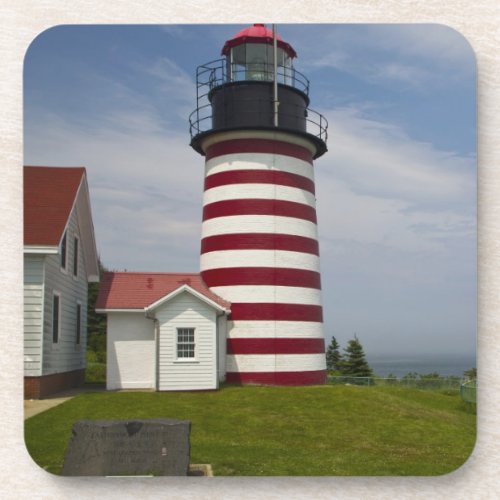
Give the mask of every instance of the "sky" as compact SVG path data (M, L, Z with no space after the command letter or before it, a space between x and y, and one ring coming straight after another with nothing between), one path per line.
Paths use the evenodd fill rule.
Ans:
M407 356L437 354L476 355L476 186L476 60L470 45L458 32L439 24L388 25L278 24L278 34L296 50L295 68L310 79L310 107L328 118L328 152L315 162L315 171L325 333L328 342L333 334L343 348L356 333L368 356L385 355ZM26 165L86 166L98 249L103 265L113 270L172 272L198 272L199 266L204 158L190 148L188 116L196 108L196 66L219 58L223 43L247 25L57 26L38 35L26 53L24 71L24 161Z

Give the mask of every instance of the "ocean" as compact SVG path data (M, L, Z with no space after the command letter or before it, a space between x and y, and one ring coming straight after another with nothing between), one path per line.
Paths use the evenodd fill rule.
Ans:
M377 376L385 377L392 373L394 375L399 378L410 372L415 372L419 374L427 374L435 372L442 376L457 376L462 377L465 371L477 366L475 353L471 354L460 354L456 355L448 354L431 354L409 355L405 354L397 355L380 355L366 356L367 361Z

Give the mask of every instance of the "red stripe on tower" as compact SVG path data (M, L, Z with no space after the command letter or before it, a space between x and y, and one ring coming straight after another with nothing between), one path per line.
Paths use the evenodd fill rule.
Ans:
M203 221L214 218L237 215L269 215L291 217L307 220L316 224L316 210L308 205L289 201L266 199L236 199L215 202L205 205L203 209Z
M278 250L298 252L319 255L319 246L317 240L310 238L292 235L273 233L245 233L241 234L225 234L206 237L201 240L201 253L226 250Z
M231 307L231 319L234 321L238 320L269 321L294 321L317 322L321 323L323 321L322 306L306 304L259 303L233 303Z
M316 370L312 371L264 372L228 372L226 379L228 383L254 384L273 385L317 385L326 383L326 370Z
M209 269L201 272L202 278L209 287L239 285L264 285L304 287L321 289L321 280L318 272L308 270L284 268L258 267L239 267L229 268Z
M299 159L313 164L311 151L303 146L299 146L295 144L271 139L255 139L238 139L228 140L214 144L208 147L205 153L207 161L218 156L247 153L258 153L282 155Z
M308 178L301 175L288 172L284 172L275 170L236 170L232 171L226 171L213 174L206 177L204 185L204 189L206 190L225 185L257 183L272 184L298 188L302 189L314 194L315 190L314 182Z
M304 354L325 353L325 343L323 338L292 339L284 338L273 338L269 339L257 338L238 338L234 339L228 339L227 344L227 354Z

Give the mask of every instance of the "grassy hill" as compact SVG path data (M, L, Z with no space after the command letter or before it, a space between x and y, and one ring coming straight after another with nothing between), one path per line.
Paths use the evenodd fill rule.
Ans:
M476 424L475 412L461 400L457 392L449 393L394 387L366 387L338 385L334 386L290 387L227 386L216 392L189 392L169 393L147 392L117 392L85 393L57 407L25 421L25 443L35 462L52 473L59 473L74 421L82 419L131 419L164 417L190 420L192 424L191 441L191 463L210 463L216 475L438 475L450 472L462 465L472 451L475 442Z

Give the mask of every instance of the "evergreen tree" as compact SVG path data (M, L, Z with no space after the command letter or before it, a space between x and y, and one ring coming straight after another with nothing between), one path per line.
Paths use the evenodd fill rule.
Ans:
M370 377L374 375L367 361L361 344L355 334L354 339L350 340L347 347L344 350L345 352L340 366L342 374L357 377Z
M474 367L464 372L464 377L471 380L476 379L477 379L477 369L478 368Z
M330 344L328 347L326 355L326 363L328 371L336 371L340 370L340 364L342 356L340 353L339 348L340 347L335 337L333 336Z

